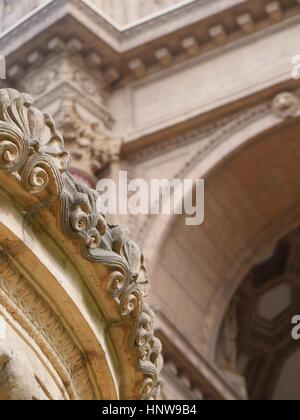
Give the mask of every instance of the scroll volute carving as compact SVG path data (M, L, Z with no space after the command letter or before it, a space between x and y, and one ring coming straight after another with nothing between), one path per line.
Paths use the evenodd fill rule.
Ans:
M62 188L59 177L59 173L66 170L70 165L70 158L68 153L64 149L63 139L57 130L51 117L42 113L32 106L32 101L31 97L25 94L20 94L14 90L10 89L8 90L0 90L0 169L5 169L21 182L27 190L32 193L38 193L48 187L53 192L60 192Z
M144 302L144 298L147 296L150 289L150 284L147 275L145 265L144 256L140 248L135 242L130 239L130 232L128 228L124 226L112 226L113 250L127 261L130 268L130 273L127 282L120 280L120 273L113 273L112 278L116 281L112 290L115 298L119 299L121 315L125 318L132 317L135 321L134 333L131 338L131 346L136 349L139 359L139 366L141 371L146 375L140 393L140 398L145 400L158 398L160 391L160 380L158 375L161 371L163 366L162 351L161 341L154 336L154 324L155 316L152 310Z

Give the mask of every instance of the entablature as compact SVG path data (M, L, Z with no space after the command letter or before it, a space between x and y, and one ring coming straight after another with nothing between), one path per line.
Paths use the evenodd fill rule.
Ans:
M105 16L95 5L85 0L52 0L43 4L22 20L4 32L0 39L0 51L8 60L8 76L12 81L20 80L20 76L42 61L57 49L66 48L72 49L80 54L89 65L103 74L109 84L115 87L143 78L158 71L208 53L287 19L299 15L300 9L298 0L262 0L230 0L207 1L197 0L126 26L121 26ZM77 38L74 44L74 32Z

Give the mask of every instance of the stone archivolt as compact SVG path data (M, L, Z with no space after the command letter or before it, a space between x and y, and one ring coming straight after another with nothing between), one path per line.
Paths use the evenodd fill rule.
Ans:
M64 327L62 322L47 303L36 291L29 283L25 277L13 266L5 252L1 250L0 257L0 302L12 316L29 334L38 344L41 349L51 362L66 386L68 398L73 399L91 400L95 398L94 390L86 367L83 360L83 356L71 337Z
M66 235L80 244L84 257L95 263L99 263L108 268L110 273L107 285L107 291L116 302L121 318L132 326L128 351L134 353L138 363L138 369L145 377L140 389L140 399L152 399L158 396L160 383L159 374L162 367L161 346L160 342L154 335L154 314L144 301L149 285L144 265L144 259L139 247L129 239L129 232L124 226L109 226L99 211L99 197L95 191L75 182L68 172L71 162L69 154L65 151L62 137L55 127L53 120L33 107L31 97L11 89L0 91L0 169L8 173L19 182L28 193L34 194L39 201L49 198L56 198L60 201L61 213L60 222Z

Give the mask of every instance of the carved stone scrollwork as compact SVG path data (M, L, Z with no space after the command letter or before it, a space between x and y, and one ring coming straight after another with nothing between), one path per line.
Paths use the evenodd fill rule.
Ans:
M122 226L108 226L100 210L99 196L96 191L75 182L67 171L70 165L70 155L65 151L62 137L56 129L52 119L48 116L41 113L33 107L31 98L14 90L0 90L0 168L15 177L28 192L38 195L43 191L55 196L61 201L61 224L66 236L77 241L81 244L83 255L91 261L101 263L109 269L110 273L107 285L107 291L116 302L121 318L132 324L128 350L137 356L138 368L144 375L144 381L140 386L140 399L154 399L159 395L160 381L159 376L162 366L161 343L154 335L154 315L144 301L149 289L149 283L146 273L143 254L138 246L130 238L128 229Z
M160 341L154 335L154 313L147 305L142 303L149 290L149 284L144 263L144 257L140 249L137 244L130 240L130 232L125 226L116 226L112 228L113 250L124 258L127 262L130 268L129 281L125 282L118 272L113 272L110 281L109 286L113 295L120 303L121 316L125 318L130 317L135 320L135 324L134 333L131 339L131 344L137 351L139 358L139 367L145 374L145 380L140 392L141 399L154 399L158 397L160 386L160 380L157 373L161 371L163 363L161 353L162 350Z
M35 108L32 107L32 99L26 94L20 94L12 89L0 91L0 168L8 171L19 180L29 192L35 193L40 192L48 186L50 179L57 181L55 186L58 193L62 190L62 186L59 174L69 168L70 164L70 156L63 148L63 140L59 132L56 131L54 123L50 116L43 114Z
M83 185L77 184L67 172L63 176L63 182L65 186L62 196L62 219L64 223L64 229L69 236L75 239L81 239L84 248L87 247L86 252L93 249L99 249L101 245L103 236L106 234L107 225L103 216L97 210L97 203L98 197L97 192Z

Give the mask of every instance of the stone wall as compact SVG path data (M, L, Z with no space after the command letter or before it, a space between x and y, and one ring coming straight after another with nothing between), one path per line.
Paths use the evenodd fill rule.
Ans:
M37 7L41 5L46 0L21 0L23 1L15 0L0 0L0 32L8 28L16 23Z
M156 13L175 5L179 5L186 2L183 0L91 0L95 5L119 24L128 24Z
M91 3L115 22L115 23L123 25L128 24L168 8L186 2L183 0L105 0L91 0ZM20 20L34 9L46 2L46 0L0 0L0 32L8 28Z

